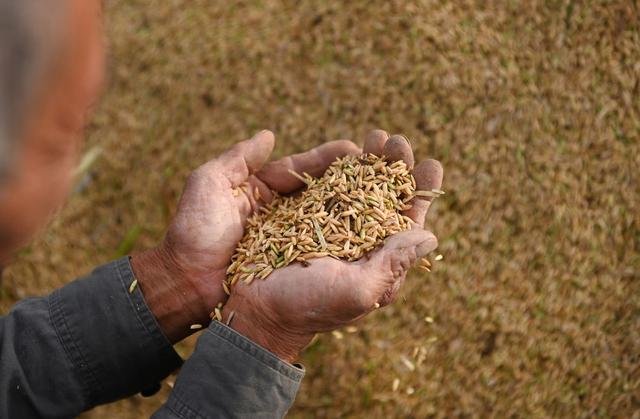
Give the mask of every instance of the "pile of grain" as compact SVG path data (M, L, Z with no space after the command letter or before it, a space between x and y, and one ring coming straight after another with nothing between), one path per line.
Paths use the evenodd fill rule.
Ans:
M291 172L307 184L307 188L299 196L293 197L276 196L271 203L263 207L248 220L246 232L238 246L227 271L226 291L240 279L249 283L256 278L265 279L273 270L295 262L306 264L308 259L328 256L354 261L381 244L387 236L409 229L412 221L400 212L410 209L409 201L416 195L414 178L403 161L390 163L374 154L350 156L338 159L330 166L321 178L314 178L306 174L302 176ZM439 191L417 192L421 195L437 195Z

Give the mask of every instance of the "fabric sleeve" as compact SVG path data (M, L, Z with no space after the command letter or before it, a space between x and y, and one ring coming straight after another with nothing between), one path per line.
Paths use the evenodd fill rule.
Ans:
M217 418L279 418L285 415L293 402L305 372L301 367L289 364L281 360L273 354L218 321L213 321L199 338L193 355L187 360L178 376L175 386L167 402L152 416L157 419L179 418L184 419Z
M157 383L181 365L182 361L161 331L153 315L147 306L139 287L130 288L134 280L128 256L98 268L86 277L73 282L45 297L26 299L16 304L8 314L0 318L0 417L13 418L48 417L72 417L97 405L109 402L141 392L148 394L159 388Z

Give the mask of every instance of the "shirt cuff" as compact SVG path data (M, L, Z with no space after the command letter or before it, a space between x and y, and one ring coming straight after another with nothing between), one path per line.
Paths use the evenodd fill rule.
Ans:
M187 361L181 371L167 403L157 412L155 417L203 418L212 417L247 418L268 418L283 417L293 403L305 372L302 368L286 363L270 352L219 322L213 321L199 339L194 353Z
M141 391L148 394L153 389L158 387L158 383L181 365L182 361L160 329L155 318L146 304L139 286L129 290L134 278L128 256L98 268L87 277L77 280L54 292L50 299L49 313L59 338L84 388L86 400L93 406L126 397Z

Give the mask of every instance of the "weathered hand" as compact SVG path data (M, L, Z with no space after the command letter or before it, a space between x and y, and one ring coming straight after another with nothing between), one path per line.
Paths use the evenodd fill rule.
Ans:
M189 334L189 325L196 323L205 324L209 322L209 314L218 303L227 300L221 285L238 242L242 237L247 218L263 203L272 200L272 190L282 193L291 193L302 186L289 176L288 170L305 171L316 176L321 175L336 158L349 154L357 154L361 150L350 141L336 141L327 143L308 152L291 156L266 164L274 146L274 135L269 131L262 131L249 140L237 144L217 158L196 169L188 178L174 218L161 245L154 249L133 257L132 265L148 304L159 322L161 327L170 340L176 341Z
M296 263L275 271L265 280L255 280L249 285L241 281L236 283L231 296L223 311L223 318L228 321L233 312L230 326L291 363L317 332L329 331L359 319L379 306L384 306L392 301L405 278L407 270L419 258L434 250L438 246L434 234L423 229L424 219L432 199L419 197L412 202L412 207L407 213L416 223L413 229L391 236L382 248L355 262L340 261L329 257L310 260L310 266L306 267ZM404 137L396 136L389 138L385 132L377 130L368 135L363 151L385 156L392 160L403 160L412 168L414 161L410 145ZM443 174L441 164L434 160L426 160L415 167L413 172L419 190L440 189Z

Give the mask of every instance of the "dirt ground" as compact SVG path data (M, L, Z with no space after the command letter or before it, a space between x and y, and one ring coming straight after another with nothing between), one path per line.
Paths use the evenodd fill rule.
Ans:
M398 302L358 324L356 332L322 336L302 358L308 372L290 418L556 417L640 417L640 11L636 0L591 1L569 0L360 1L342 2L308 1L109 0L106 13L110 52L110 87L89 127L85 152L101 152L81 177L77 190L55 220L7 271L0 290L0 312L6 312L19 298L43 294L119 255L151 247L161 239L188 171L261 128L270 128L277 134L276 156L304 150L331 139L350 138L360 141L369 129L378 127L410 136L419 158L435 157L444 163L446 195L433 206L429 225L439 237L444 258L430 274L412 273ZM167 384L157 396L147 399L139 396L86 413L85 418L138 418L150 414L167 397ZM193 338L178 347L185 356L192 349Z

